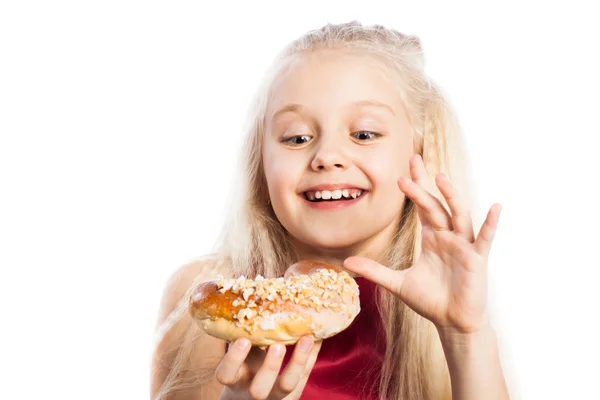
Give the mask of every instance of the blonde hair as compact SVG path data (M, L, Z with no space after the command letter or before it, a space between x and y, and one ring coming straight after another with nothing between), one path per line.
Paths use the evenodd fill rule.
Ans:
M261 83L249 109L245 141L236 189L229 208L230 214L216 248L217 254L230 265L232 276L252 276L259 273L266 277L282 276L286 267L298 260L287 233L266 201L267 188L261 158L267 105L276 83L294 64L307 54L323 50L341 49L358 52L377 61L397 83L397 90L408 112L412 130L415 153L422 155L431 183L438 172L446 173L462 195L470 208L472 204L466 155L461 130L448 102L440 89L424 73L424 58L420 39L379 25L365 26L356 20L348 23L326 25L319 29L311 31L289 44L277 57ZM378 290L378 303L386 336L386 351L379 384L381 399L451 399L449 372L437 332L432 323L415 313L397 298L384 290ZM406 198L397 232L387 254L388 267L399 270L408 268L419 258L421 226L413 203ZM179 361L194 342L188 337L179 350ZM162 387L161 393L168 393L178 385L170 378ZM433 183L428 190L447 207L437 188ZM170 377L178 376L177 368L184 368L180 363L171 367Z

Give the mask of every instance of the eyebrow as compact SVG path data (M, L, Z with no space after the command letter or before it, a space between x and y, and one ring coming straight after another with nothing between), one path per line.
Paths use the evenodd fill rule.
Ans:
M349 104L345 107L352 108L357 108L364 107L368 106L381 108L386 110L395 116L393 109L384 103L374 100L361 100ZM293 103L284 106L275 112L274 111L273 115L271 119L273 121L281 115L287 112L301 112L306 108L300 104Z

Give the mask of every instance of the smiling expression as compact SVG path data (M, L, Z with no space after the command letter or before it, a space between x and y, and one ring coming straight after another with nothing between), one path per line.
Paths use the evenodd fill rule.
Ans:
M286 230L291 234L296 245L329 251L340 249L363 250L378 243L384 249L396 231L405 196L396 185L399 176L409 176L408 161L414 150L409 121L397 90L397 83L384 73L379 64L362 55L338 51L322 51L307 56L284 75L275 88L269 101L266 118L266 129L262 152L264 171L271 203L277 217Z

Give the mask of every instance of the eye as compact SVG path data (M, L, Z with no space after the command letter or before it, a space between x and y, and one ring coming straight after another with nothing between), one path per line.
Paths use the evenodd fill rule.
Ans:
M311 140L311 137L307 135L297 135L299 136L295 136L288 138L282 139L282 142L297 146L297 145L301 145Z
M353 134L351 135L361 141L367 141L383 136L380 134L375 132L367 131L359 131L352 133Z

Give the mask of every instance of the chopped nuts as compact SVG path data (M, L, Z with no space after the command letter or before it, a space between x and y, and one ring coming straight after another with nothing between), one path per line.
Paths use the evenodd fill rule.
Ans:
M276 307L275 301L289 301L295 304L320 311L324 308L337 312L349 312L348 307L344 302L345 294L357 290L357 284L345 271L339 273L332 270L320 269L310 275L297 275L286 278L267 279L258 275L255 280L246 279L243 275L236 279L227 279L222 276L217 277L217 287L220 293L230 291L239 297L232 302L233 307L243 307L232 317L237 320L236 325L251 332L259 326L263 318L275 311Z
M243 291L243 295L244 300L248 301L248 297L254 293L254 289L252 288L248 288Z

